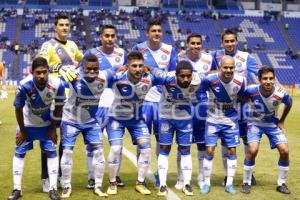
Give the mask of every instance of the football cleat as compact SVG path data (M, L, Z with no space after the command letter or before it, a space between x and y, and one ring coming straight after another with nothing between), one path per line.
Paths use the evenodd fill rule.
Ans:
M52 189L53 190L49 190L49 196L51 200L60 200L60 197L58 195L56 190Z
M166 185L162 186L161 185L157 194L159 196L167 196L168 190Z
M201 193L204 194L208 194L210 191L210 185L204 184L202 188L201 189Z
M182 190L185 195L188 196L193 196L193 192L192 188L190 184L186 184L183 189L184 190Z
M116 195L117 193L117 182L110 182L110 184L107 190L107 194L110 195Z
M229 185L225 187L225 191L231 194L232 195L236 194L236 191L234 187L232 186L234 185Z
M118 176L116 176L116 180L118 188L119 187L124 187L125 185L122 181L120 177Z
M276 190L281 193L286 194L290 194L291 193L286 184L283 183L281 186L277 186Z
M65 187L65 189L64 187L61 195L61 198L69 198L72 192L72 189L69 187Z
M22 193L21 190L15 190L17 189L13 190L11 195L6 199L8 200L16 200L22 197Z
M100 187L96 187L94 191L94 193L101 197L108 197L108 194L104 192L103 188L99 186Z
M88 183L86 186L87 189L94 189L95 187L95 180L94 179L90 179L89 178Z
M251 187L248 183L244 183L242 186L242 188L241 192L247 194L249 194L251 191Z
M135 190L144 195L148 195L152 193L151 192L146 186L145 182L141 182L137 181L136 183Z

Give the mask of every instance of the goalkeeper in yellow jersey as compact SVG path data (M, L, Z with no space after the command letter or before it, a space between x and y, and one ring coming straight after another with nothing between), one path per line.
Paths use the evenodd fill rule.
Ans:
M83 57L83 55L74 41L68 40L69 35L70 31L70 21L68 16L64 14L60 14L55 17L54 27L55 33L55 38L49 40L43 43L39 53L39 55L47 59L50 68L50 72L54 75L62 77L66 81L73 81L77 76L76 71L76 67L80 61ZM42 176L41 174L42 182L43 192L48 192L49 188L48 174L47 163L47 156L42 151ZM61 145L59 145L59 158L61 158L62 152ZM59 176L61 176L61 170L59 170Z

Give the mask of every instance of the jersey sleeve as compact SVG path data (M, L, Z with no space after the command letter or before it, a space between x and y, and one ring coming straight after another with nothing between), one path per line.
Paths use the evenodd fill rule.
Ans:
M257 77L259 69L259 68L257 63L253 56L249 54L248 58L247 59L247 68L248 72L254 73Z
M208 91L209 89L209 80L207 78L203 78L205 79L202 79L200 87L198 91L204 93Z
M212 57L212 63L211 70L217 70L218 68L218 60L216 58L216 51L210 51L210 53Z
M23 86L19 85L16 90L16 95L14 101L14 107L17 108L23 108L25 106L26 98L27 98L25 88Z
M64 102L66 98L65 91L65 89L64 84L61 80L56 94L55 102L57 103L61 103Z
M166 79L167 73L168 72L165 72L162 70L155 68L154 68L151 73L152 79L153 86L154 85L163 85Z
M245 94L246 88L246 82L244 78L240 89L238 93L236 93L240 96L243 96Z
M289 92L285 92L284 97L283 95L282 103L284 103L286 105L291 105L292 103L292 97L287 93Z
M83 54L79 49L77 45L75 43L76 48L75 55L75 59L78 63L79 62L83 59L84 55Z
M51 44L48 42L44 42L41 47L40 51L39 51L38 55L46 59L49 65L49 63L51 54L55 53L54 52L54 49L53 49Z
M176 70L177 60L177 52L172 48L170 60L168 68L169 73L170 71L174 71Z

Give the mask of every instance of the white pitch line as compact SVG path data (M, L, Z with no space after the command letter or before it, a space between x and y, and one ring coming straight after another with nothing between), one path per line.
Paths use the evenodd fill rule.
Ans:
M137 158L135 154L134 154L130 151L124 147L124 143L123 146L122 152L137 168ZM181 200L179 196L174 193L169 187L166 199L169 200ZM147 177L154 185L156 181L155 180L154 173L149 169L147 173ZM103 132L103 134L107 139L107 133L105 129Z

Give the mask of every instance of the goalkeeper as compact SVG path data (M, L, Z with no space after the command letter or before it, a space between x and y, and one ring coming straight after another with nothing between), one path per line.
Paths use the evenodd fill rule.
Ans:
M58 76L62 78L67 81L73 81L77 76L75 68L83 57L83 55L74 41L68 40L69 35L70 31L70 25L71 27L70 21L67 15L60 13L55 18L54 26L55 34L55 38L45 42L42 45L39 55L47 59L52 75ZM49 188L48 174L47 163L47 157L43 151L41 155L42 165L42 175L41 173L43 192L48 192ZM62 147L60 142L59 149L59 159L62 155ZM59 178L61 175L61 171L59 167Z

